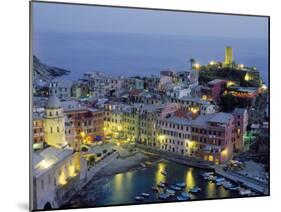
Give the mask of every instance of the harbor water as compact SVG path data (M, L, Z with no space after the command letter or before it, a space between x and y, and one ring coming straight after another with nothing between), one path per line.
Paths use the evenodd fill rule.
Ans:
M227 198L240 196L238 191L227 190L222 186L216 186L216 184L212 182L204 180L201 174L207 171L202 169L189 167L171 162L160 162L152 167L121 173L110 176L105 176L91 182L78 194L70 201L70 207L87 207L113 205L131 204L142 203L152 203L159 202L176 201L176 196L168 199L169 200L160 200L158 196L159 194L151 189L152 186L155 186L161 182L165 181L173 185L179 182L183 182L186 183L186 187L180 192L176 192L179 194L183 191L188 192L193 186L198 186L203 190L195 194L191 194L191 200L202 199ZM151 195L140 202L135 200L135 196L140 196L144 192ZM164 171L168 172L166 176L160 173Z

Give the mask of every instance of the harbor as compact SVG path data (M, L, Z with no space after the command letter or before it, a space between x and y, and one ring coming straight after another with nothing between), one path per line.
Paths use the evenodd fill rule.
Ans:
M103 177L95 178L79 193L67 204L72 207L89 206L87 207L106 205L109 203L114 205L127 204L150 203L163 202L186 201L189 200L206 199L227 198L245 196L256 196L260 194L253 192L247 188L243 188L227 180L227 178L223 178L223 182L221 181L222 177L216 176L214 172L210 172L200 168L190 167L166 160L163 160L152 166L148 167L140 167L134 170ZM205 175L209 173L212 173L213 179L207 179Z

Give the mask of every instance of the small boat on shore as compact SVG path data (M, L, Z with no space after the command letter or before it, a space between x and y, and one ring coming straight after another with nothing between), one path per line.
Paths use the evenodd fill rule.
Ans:
M144 199L144 197L142 196L136 196L135 199L137 201L143 201Z
M195 187L191 188L189 192L192 193L197 193L201 191L201 188L197 186L193 186Z
M176 186L184 188L182 187L186 187L186 184L184 182L180 182L175 184L177 185Z
M144 197L150 197L150 194L148 193L143 192L141 195Z

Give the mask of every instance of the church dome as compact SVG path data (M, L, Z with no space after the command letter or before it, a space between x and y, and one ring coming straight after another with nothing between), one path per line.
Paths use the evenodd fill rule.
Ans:
M61 108L61 103L58 97L54 96L50 96L47 101L46 107L44 108L51 109L56 109Z

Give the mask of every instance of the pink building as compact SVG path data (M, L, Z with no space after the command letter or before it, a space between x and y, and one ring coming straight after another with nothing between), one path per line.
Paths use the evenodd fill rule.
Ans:
M203 159L209 161L216 163L222 163L231 159L233 152L233 142L235 123L234 117L232 114L219 112L219 113L212 114L203 116L198 116L198 118L193 121L191 125L191 142L194 142L194 155Z
M156 126L158 130L157 135L158 145L157 145L160 150L182 155L184 155L201 159L215 163L222 163L231 159L233 152L233 143L235 124L235 120L233 114L220 112L206 115L200 115L195 118L183 116L182 117L174 116L163 118L159 118Z
M239 150L243 150L244 146L244 134L246 133L246 129L248 124L248 114L246 109L240 108L235 108L235 109L232 114L234 115L235 119L235 128L234 145L234 149Z
M203 87L202 90L202 97L205 97L206 99L210 99L216 102L218 102L220 97L223 92L227 81L225 80L220 79L216 79L209 82L208 81L208 86Z

